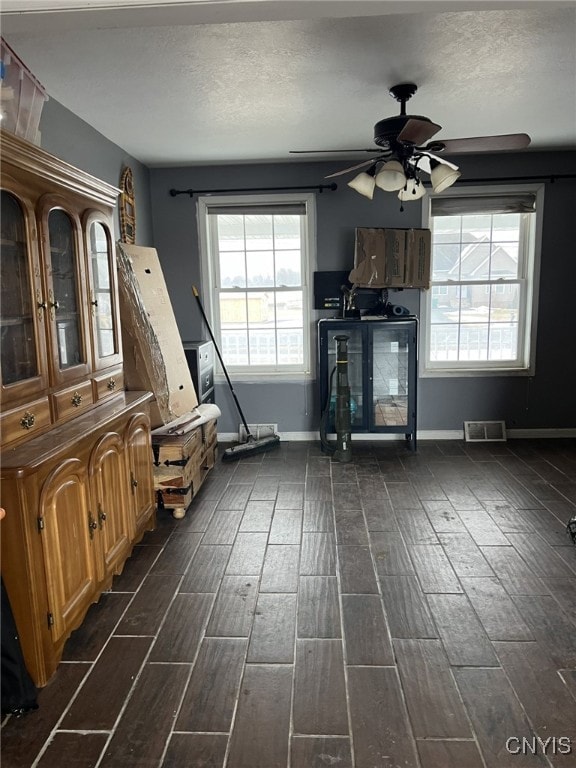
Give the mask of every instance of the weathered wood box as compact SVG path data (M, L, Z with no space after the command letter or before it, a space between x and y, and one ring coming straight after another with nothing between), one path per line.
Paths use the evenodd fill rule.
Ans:
M214 465L217 454L217 420L211 420L183 435L152 436L154 488L159 509L165 508L185 510L198 492L208 472Z

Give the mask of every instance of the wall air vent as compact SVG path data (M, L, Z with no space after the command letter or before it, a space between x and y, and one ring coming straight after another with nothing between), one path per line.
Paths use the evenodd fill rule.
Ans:
M506 429L504 421L465 421L464 426L465 442L503 441L506 441Z

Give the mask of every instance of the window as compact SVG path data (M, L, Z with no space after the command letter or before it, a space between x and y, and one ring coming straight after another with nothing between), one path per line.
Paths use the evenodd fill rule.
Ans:
M302 373L310 371L310 313L309 292L314 219L314 197L310 195L283 195L277 196L199 198L199 213L204 274L204 297L224 362L232 371L257 374Z
M423 351L421 355L423 375L512 372L531 373L534 360L539 227L537 220L542 207L542 190L533 186L513 190L465 190L459 195L430 197L429 225L432 233L432 289L424 294L422 338Z

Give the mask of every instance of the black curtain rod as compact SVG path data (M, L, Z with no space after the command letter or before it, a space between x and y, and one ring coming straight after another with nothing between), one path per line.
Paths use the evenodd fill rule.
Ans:
M458 179L457 184L466 183L482 183L505 182L538 181L548 181L553 184L556 180L571 179L576 178L576 174L548 174L546 175L531 175L515 177L514 176L508 177L474 178L462 178Z
M321 193L325 190L335 191L337 188L337 183L332 183L324 185L304 186L265 187L259 188L214 189L206 190L198 190L188 189L184 190L170 189L169 194L173 197L183 194L187 194L191 197L196 194L210 194L255 192L290 191L316 190Z

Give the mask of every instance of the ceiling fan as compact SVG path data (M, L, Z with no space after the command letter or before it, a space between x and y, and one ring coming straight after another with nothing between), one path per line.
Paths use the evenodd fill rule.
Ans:
M525 149L530 143L530 137L524 133L429 141L441 130L441 126L424 116L406 114L406 102L418 91L415 83L403 83L390 88L389 93L401 106L400 114L378 121L374 127L374 142L378 146L374 148L351 150L320 150L324 153L361 151L376 154L372 158L329 175L325 178L332 178L365 168L347 184L371 200L376 186L388 191L397 191L401 201L418 199L425 194L421 173L428 173L434 192L440 192L452 185L461 176L458 167L443 157L442 153L490 152L495 151ZM293 150L293 154L316 153L309 150Z

